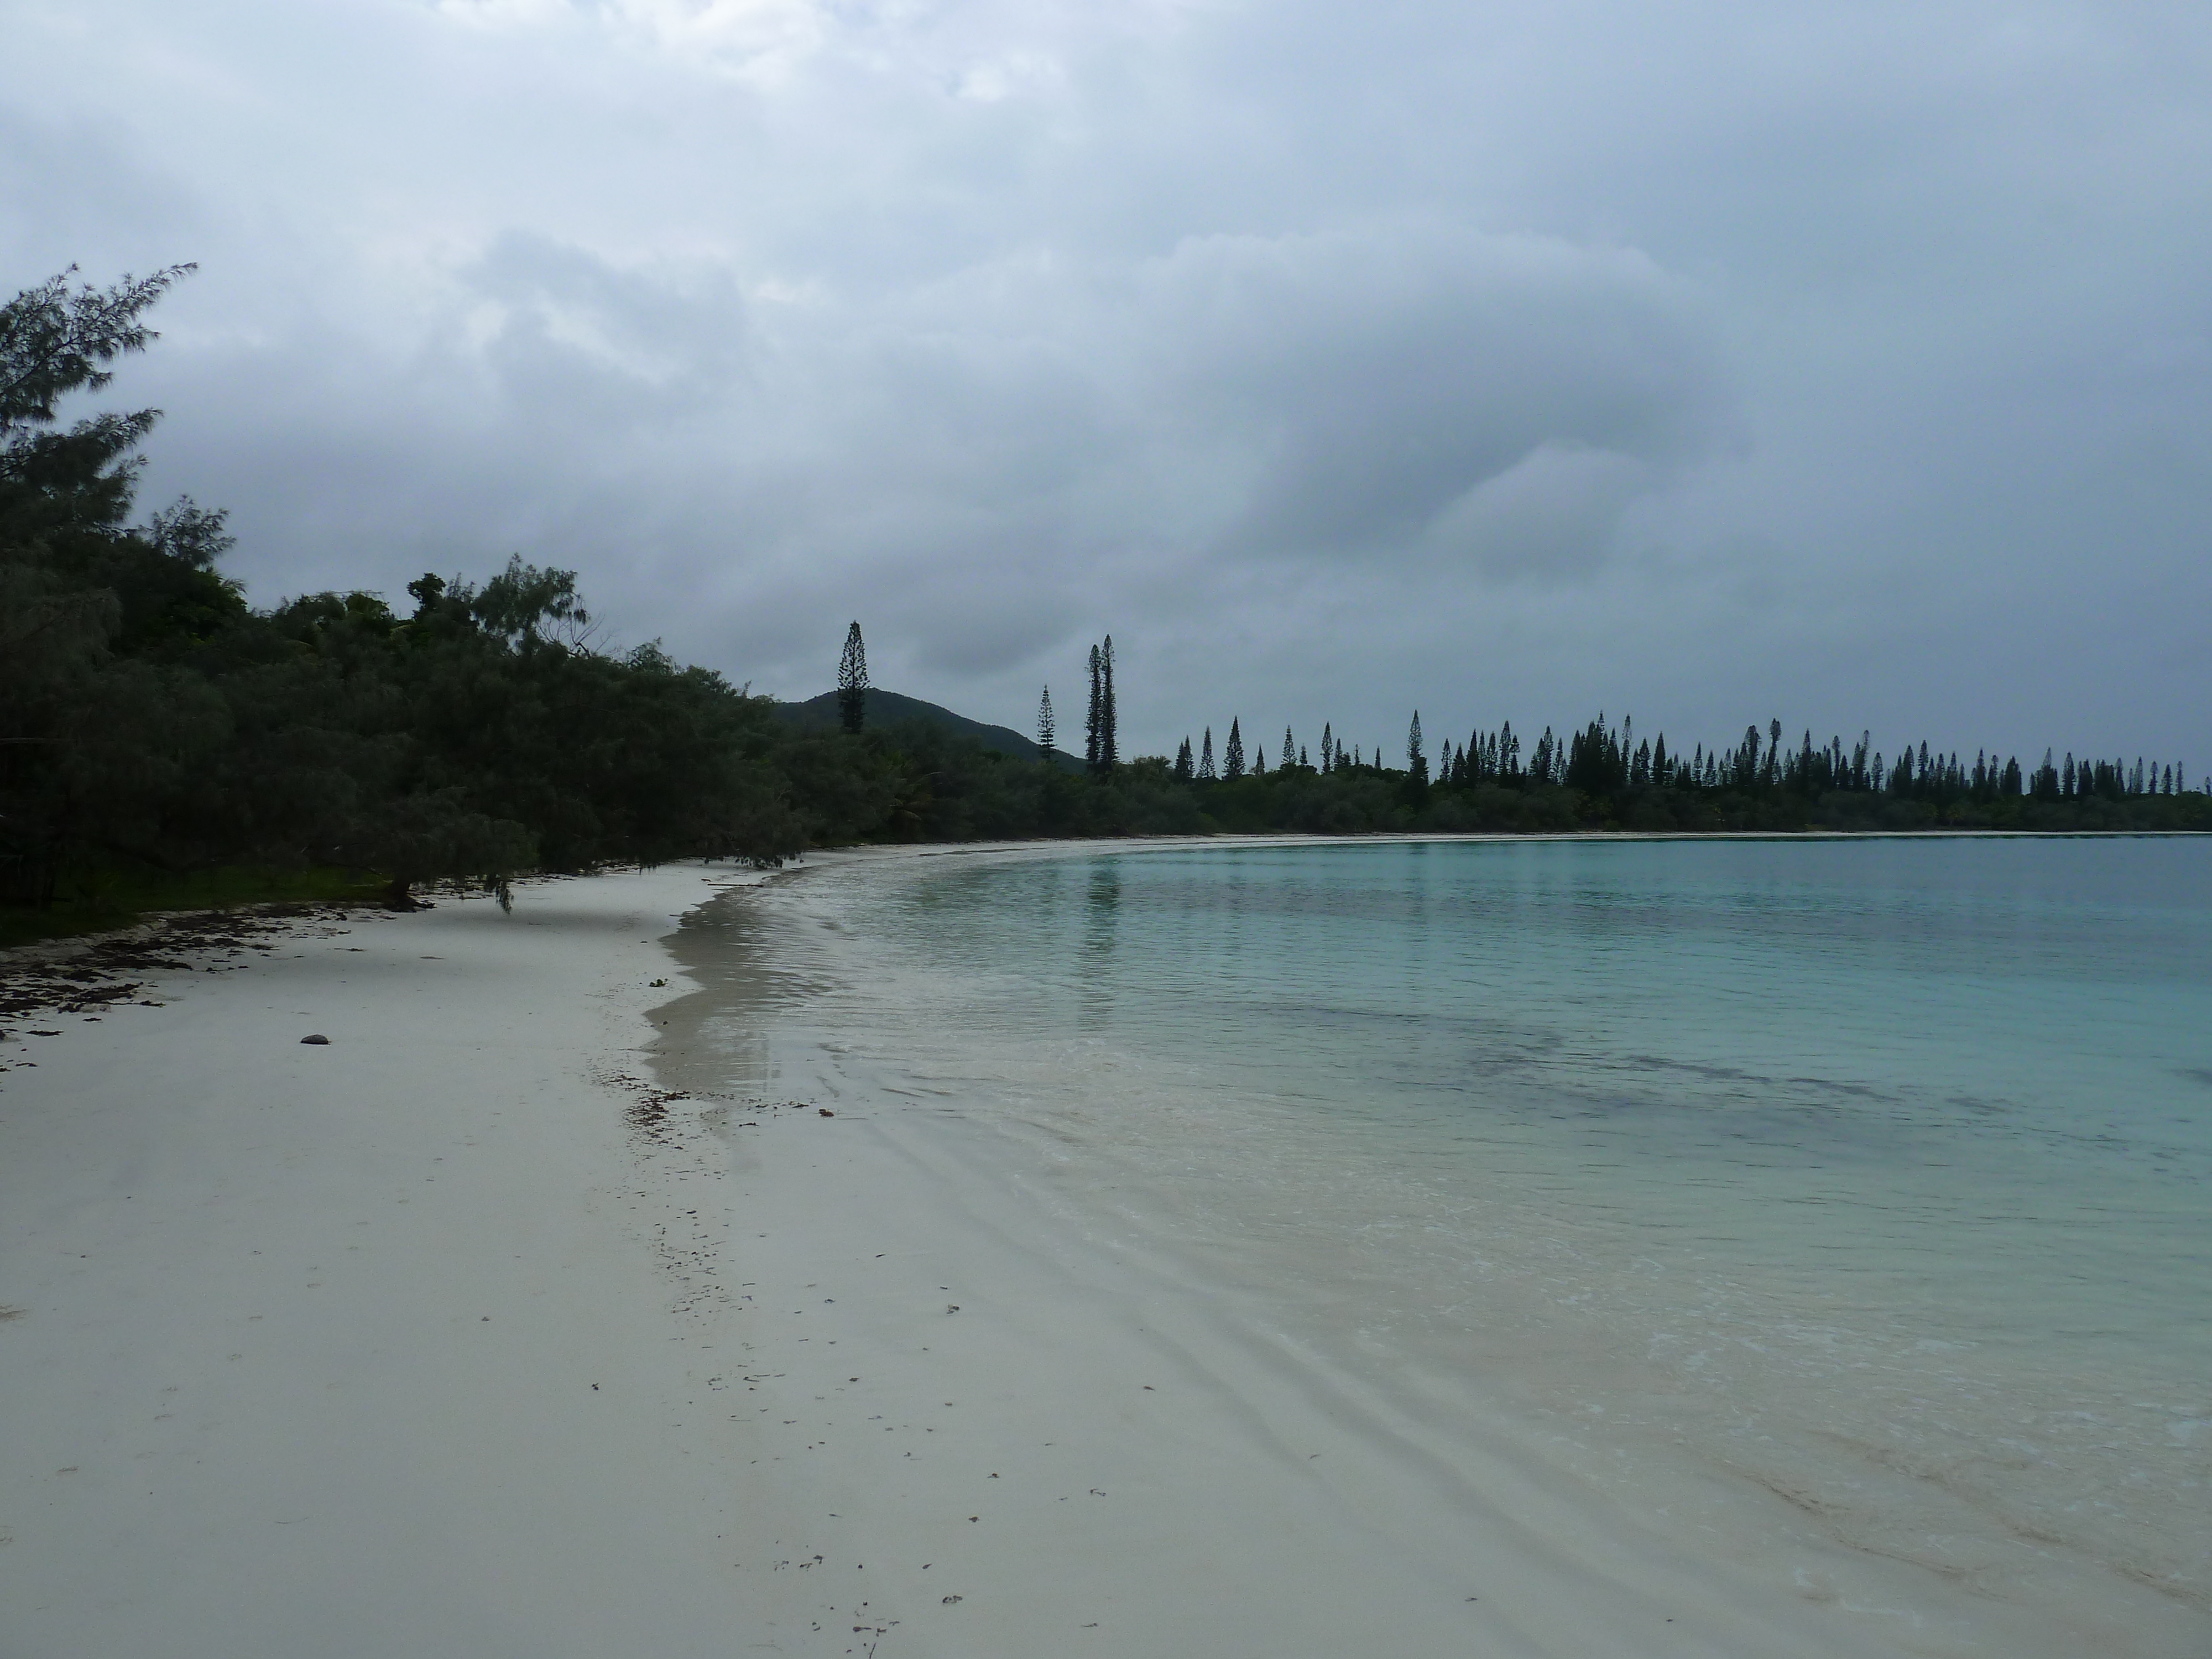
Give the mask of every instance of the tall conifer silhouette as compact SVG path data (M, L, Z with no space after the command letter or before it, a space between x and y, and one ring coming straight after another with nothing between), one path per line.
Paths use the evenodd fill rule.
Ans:
M838 675L838 703L841 723L846 732L858 734L863 728L869 679L860 627L855 619L848 628Z
M1215 781L1218 777L1210 726L1204 728L1203 744L1197 768L1196 776L1200 780Z
M1231 729L1226 742L1224 760L1224 778L1229 781L1243 778L1246 770L1246 758L1238 720L1233 716Z
M1094 775L1098 772L1100 764L1103 708L1100 653L1095 644L1091 647L1089 654L1090 696L1085 726L1085 769Z
M1037 716L1037 744L1043 757L1048 759L1054 750L1056 733L1054 718L1048 684L1042 688Z
M1114 653L1112 639L1109 634L1105 637L1100 656L1102 678L1099 768L1102 775L1109 775L1115 769L1118 757L1117 719L1114 678Z

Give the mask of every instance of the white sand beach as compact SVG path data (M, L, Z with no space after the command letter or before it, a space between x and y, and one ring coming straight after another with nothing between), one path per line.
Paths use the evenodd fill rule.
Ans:
M744 874L694 865L518 887L511 915L483 898L300 928L148 980L144 1005L18 1022L0 1092L0 1649L14 1659L359 1659L772 1653L970 1656L1858 1655L2057 1652L2021 1610L1948 1600L1909 1569L1805 1546L1802 1569L1780 1577L1687 1519L1636 1511L1405 1386L1385 1397L1224 1303L1169 1259L1069 1226L1020 1161L951 1118L793 1084L774 1102L670 1096L659 1013L684 986L662 943L677 917Z

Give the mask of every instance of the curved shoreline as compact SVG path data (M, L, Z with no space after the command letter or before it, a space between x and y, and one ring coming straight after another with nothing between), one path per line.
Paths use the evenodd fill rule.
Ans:
M1514 1652L1664 1651L1694 1631L1697 1651L2073 1653L2093 1628L2112 1650L2188 1654L2203 1632L2198 1614L2129 1586L2065 1610L1970 1595L1927 1571L1824 1538L1817 1496L1765 1486L1749 1468L1701 1494L1669 1474L1631 1502L1607 1480L1594 1486L1467 1391L1464 1377L1374 1375L1356 1353L1323 1352L1266 1310L1269 1299L1135 1223L1133 1188L1099 1208L1099 1184L1145 1180L1091 1135L1062 1134L1045 1099L1017 1122L976 1113L961 1094L956 1038L924 1073L799 1013L744 1087L828 1100L839 1115L830 1138L771 1123L742 1139L757 1154L744 1190L775 1218L768 1240L736 1239L744 1276L873 1305L900 1272L848 1237L845 1218L944 1244L987 1215L997 1244L969 1252L972 1274L997 1274L1000 1288L962 1301L961 1336L977 1304L1021 1310L1018 1335L1042 1345L1024 1363L1040 1391L1080 1402L1084 1418L1115 1409L1086 1379L1123 1373L1167 1330L1198 1391L1178 1404L1206 1425L1212 1486L1189 1488L1142 1435L1095 1449L1103 1463L1163 1499L1149 1526L1202 1551L1227 1523L1202 1522L1225 1482L1266 1516L1237 1523L1294 1561L1301 1517L1343 1494L1277 1483L1273 1444L1328 1434L1328 1469L1352 1474L1376 1505L1339 1544L1352 1553L1386 1539L1401 1575L1441 1537L1497 1549L1477 1570L1528 1588L1529 1602L1515 1607L1489 1591L1472 1607L1449 1589L1449 1569L1366 1605L1363 1627L1392 1652L1449 1638ZM1282 1620L1264 1651L1328 1652L1300 1633L1322 1613L1301 1590L1325 1565L1288 1569L1262 1551L1237 1577ZM835 1532L871 1560L903 1528L864 1480L814 1507L840 1516ZM1008 1559L1014 1579L1085 1584L1103 1576L1067 1553L1037 1547ZM848 1323L838 1352L866 1353L866 1375L900 1369L880 1327ZM990 1368L933 1352L946 1399L989 1393ZM1154 1568L1146 1593L1197 1617L1212 1590ZM1505 1492L1508 1528L1541 1537L1549 1575L1490 1531ZM835 1425L818 1388L782 1413L803 1436ZM815 878L851 879L897 853L860 852L816 864ZM918 858L1048 855L1054 845L915 850ZM758 964L809 979L820 970L793 963L773 934ZM668 1055L673 1081L710 1085L680 1042ZM678 945L695 975L728 964L693 938ZM870 958L856 934L830 934L853 975ZM1042 1415L1030 1440L1065 1444L1074 1430ZM1546 1622L1558 1601L1576 1603L1580 1637ZM1007 1476L1020 1449L985 1443ZM1077 849L1107 855L1138 850L1116 839ZM693 1012L711 1013L726 987L698 994ZM1153 842L1154 848L1222 845L1207 838ZM920 1307L933 1289L918 1282L901 1292ZM1361 1602L1357 1590L1338 1589L1329 1608ZM792 908L771 894L757 908L764 915ZM1299 1417L1299 1401L1328 1419L1322 1429ZM836 927L834 907L799 925ZM1010 1636L979 1652L1020 1652ZM1116 1325L1118 1310L1139 1310L1141 1322ZM1429 1613L1449 1622L1413 1636ZM1019 1596L1000 1581L991 1597Z
M143 1652L225 1659L457 1652L488 1659L767 1651L1009 1659L1074 1645L1104 1655L1572 1654L2033 1653L2037 1634L2008 1613L1863 1591L1910 1582L1912 1570L1845 1556L1825 1579L1780 1585L1718 1558L1695 1523L1636 1516L1468 1414L1460 1395L1412 1374L1382 1391L1182 1257L1071 1197L1048 1132L1012 1139L945 1097L808 1042L738 1056L750 1079L729 1086L731 1054L694 1041L714 990L668 957L696 955L679 923L723 888L779 878L696 866L519 886L511 917L483 900L262 936L271 949L146 972L147 1002L58 1020L0 1080L0 1644L27 1659ZM1115 840L840 853L785 874L816 878L883 860L1128 853L1169 843ZM1318 837L1204 838L1175 845L1313 845ZM2188 1651L2146 1624L2136 1652Z

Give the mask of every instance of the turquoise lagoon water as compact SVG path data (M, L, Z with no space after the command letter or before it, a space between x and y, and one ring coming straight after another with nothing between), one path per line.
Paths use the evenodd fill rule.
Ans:
M732 1073L793 1069L742 1047L823 1050L851 1080L1028 1133L1105 1223L1160 1241L1321 1352L1459 1387L1518 1413L1590 1477L1681 1498L1685 1470L1783 1492L1811 1526L1996 1595L2057 1569L2110 1574L2208 1610L2212 1593L2212 845L2180 840L1396 842L1142 848L1055 856L946 856L818 869L702 923L759 970L726 997Z

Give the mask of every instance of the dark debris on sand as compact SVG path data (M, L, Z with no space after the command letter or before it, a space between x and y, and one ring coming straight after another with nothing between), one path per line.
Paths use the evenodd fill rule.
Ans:
M145 981L131 976L155 972L224 971L243 951L270 951L263 936L344 931L331 925L352 920L362 908L332 904L291 903L264 906L244 911L180 913L110 935L27 945L0 955L0 1041L9 1036L9 1022L48 1011L95 1017L101 1010L141 1000Z
M812 1102L750 1100L726 1093L664 1088L624 1073L606 1073L599 1078L604 1085L631 1094L634 1097L624 1109L625 1120L641 1139L672 1146L685 1139L684 1127L673 1120L669 1108L678 1102L722 1103L710 1110L725 1121L738 1112L773 1114L787 1110L800 1111L812 1108Z

